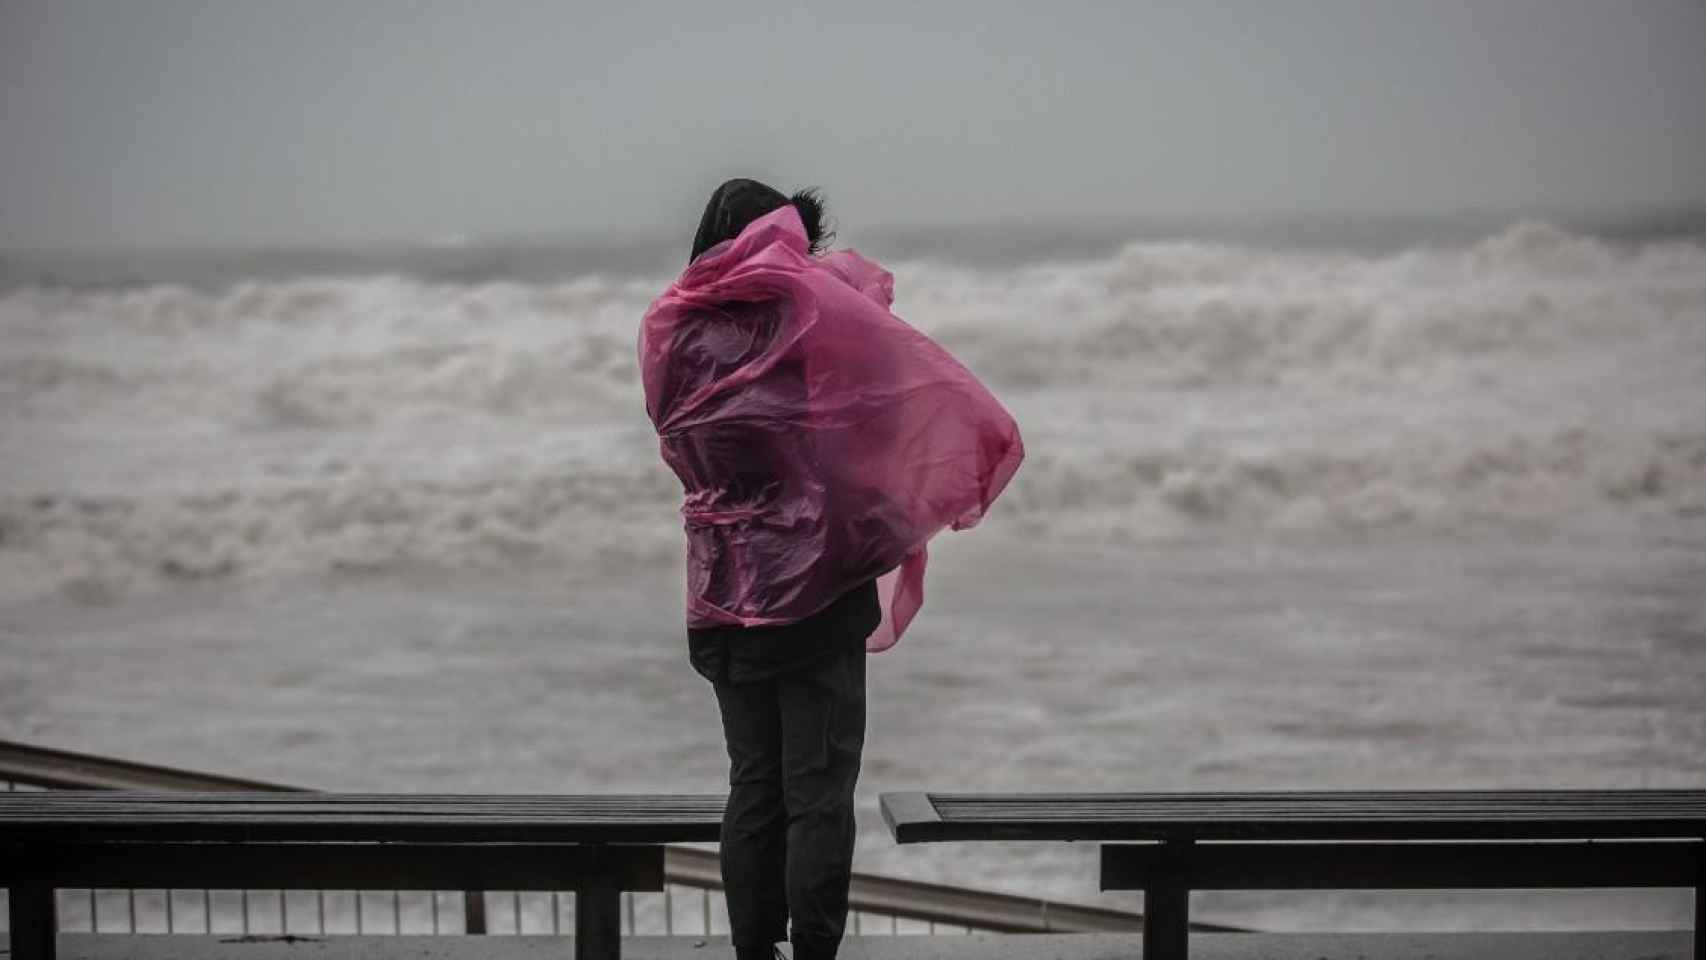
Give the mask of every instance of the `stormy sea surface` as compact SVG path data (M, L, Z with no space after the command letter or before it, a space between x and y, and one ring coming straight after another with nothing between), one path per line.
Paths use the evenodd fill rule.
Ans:
M1099 894L1093 844L893 845L876 812L878 792L920 788L998 791L1240 789L1706 787L1706 244L1692 231L1604 231L1540 220L1421 231L1354 223L1285 230L843 237L896 272L898 314L941 342L987 382L1021 423L1029 459L981 527L934 541L925 608L898 648L872 658L857 867L861 870L1136 908L1137 894ZM727 763L710 688L687 667L683 634L679 486L658 459L635 368L636 322L685 252L642 245L509 247L446 241L397 256L314 251L0 264L0 738L330 789L375 791L718 792ZM1688 892L1199 894L1200 918L1280 930L1687 927Z

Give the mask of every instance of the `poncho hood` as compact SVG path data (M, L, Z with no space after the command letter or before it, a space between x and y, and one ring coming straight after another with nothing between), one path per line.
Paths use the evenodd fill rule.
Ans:
M966 529L978 523L1023 460L1023 448L1016 422L974 375L937 344L890 312L894 281L886 270L849 249L814 257L797 210L786 205L749 223L738 236L705 249L649 308L642 322L638 347L647 411L659 436L660 454L685 487L682 513L687 539L687 623L692 627L777 625L801 621L864 581L877 576L884 621L866 643L873 652L894 645L922 604L927 541L943 528Z

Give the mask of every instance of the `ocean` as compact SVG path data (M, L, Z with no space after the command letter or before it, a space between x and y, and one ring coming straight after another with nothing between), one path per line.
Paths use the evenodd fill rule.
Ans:
M1550 221L1321 222L896 232L843 239L896 273L896 313L942 343L985 380L1021 423L1029 458L981 526L934 540L925 607L899 647L872 658L858 869L1129 907L1138 895L1098 894L1092 845L895 846L879 823L875 797L886 790L1706 787L1706 242L1697 228L1619 230ZM662 243L484 244L447 238L406 248L0 258L0 738L333 789L419 791L719 791L727 769L710 689L686 665L678 484L658 459L635 368L636 322L686 254ZM1558 893L1202 894L1199 917L1272 929L1686 927L1686 891Z

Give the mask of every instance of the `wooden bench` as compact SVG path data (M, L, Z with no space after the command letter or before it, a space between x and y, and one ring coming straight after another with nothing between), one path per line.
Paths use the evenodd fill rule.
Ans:
M719 796L519 795L485 796L51 791L0 794L0 881L10 890L11 956L16 960L54 957L57 926L54 890L61 887L472 890L573 890L576 894L575 954L582 960L620 956L620 892L662 890L665 842L716 841L725 798Z
M1695 959L1705 960L1701 923L1706 875L1706 790L1634 790L1630 791L1500 791L1058 794L889 793L881 796L881 811L897 842L1058 840L1101 842L1101 889L1145 892L1144 960L1171 960L1186 957L1191 890L1638 887L1694 887Z

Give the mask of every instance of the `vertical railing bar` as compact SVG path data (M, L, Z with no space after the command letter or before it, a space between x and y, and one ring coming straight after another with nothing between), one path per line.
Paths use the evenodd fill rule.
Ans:
M242 908L242 934L247 935L250 931L250 912L248 890L243 888L240 893Z
M393 897L393 935L401 935L400 922L400 891L392 891Z
M285 892L282 888L276 891L278 900L280 935L288 935L288 920L287 905L285 896Z
M91 887L88 891L88 895L90 910L90 933L99 933L98 920L98 902L95 889Z
M637 897L633 892L624 892L623 895L626 901L626 908L629 932L629 936L638 936L637 926L636 909L635 903Z
M935 935L936 929L935 921L931 919L928 923L928 933L931 935Z
M166 898L166 906L167 934L175 933L174 926L174 903L173 890L168 888L165 892Z
M204 934L211 934L211 891L207 889L203 889L204 919Z
M357 925L357 929L356 933L360 935L364 933L364 916L362 890L353 891L355 902Z
M890 923L891 929L890 931L891 935L898 935L898 915L890 914L891 925Z
M126 888L127 900L127 909L129 929L128 932L133 935L137 932L136 927L135 896L135 890L130 888Z
M551 902L552 923L551 927L553 936L560 935L560 900L558 891L553 890L550 894Z
M514 924L515 934L519 936L522 932L521 921L521 903L519 895L520 891L512 891L512 899L514 914Z
M704 936L708 937L711 935L712 919L709 890L702 887L702 909Z
M861 912L855 910L852 913L854 931L855 935L860 935L861 931Z
M663 890L664 898L665 930L666 936L673 936L673 908L670 885L666 883ZM580 908L577 902L577 910Z
M439 891L431 891L431 907L432 931L434 935L438 935L440 931L439 908Z
M318 933L323 936L325 932L325 890L316 890L317 923Z

